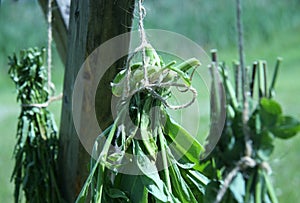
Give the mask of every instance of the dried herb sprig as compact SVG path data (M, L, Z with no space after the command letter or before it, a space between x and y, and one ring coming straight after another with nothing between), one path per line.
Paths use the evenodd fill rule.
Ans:
M50 203L57 202L62 202L60 196L57 183L57 165L56 163L58 148L57 128L53 116L48 110L46 105L41 105L45 107L40 107L41 104L46 104L49 98L49 90L47 84L47 71L44 64L45 49L38 50L37 48L33 49L21 50L19 60L15 54L9 58L9 74L16 86L17 92L17 100L21 105L21 111L18 122L17 131L17 143L14 150L15 166L12 175L15 185L14 197L16 203L22 200L22 190L25 195L26 202L30 203L41 202L46 202Z
M148 59L145 64L140 62L131 65L117 74L112 84L112 93L119 98L125 93L131 96L121 101L117 116L113 124L100 135L95 143L95 155L96 161L92 159L92 166L90 174L79 195L76 202L80 203L87 201L90 189L92 202L131 202L136 203L145 202L168 202L172 203L187 202L202 203L204 189L207 179L199 171L198 159L203 148L197 140L171 118L166 109L172 106L166 102L173 95L169 88L175 84L183 84L188 91L192 86L188 70L194 68L201 63L196 59L191 59L175 66L175 61L165 64L152 47L146 47L145 54ZM145 65L147 69L147 84L145 84L143 70ZM126 73L131 70L128 84L126 80ZM182 156L179 160L178 156Z
M243 119L243 106L242 101L238 101L236 92L228 76L228 67L223 63L218 64L218 68L220 72L226 93L227 98L226 104L227 114L224 128L219 142L211 154L202 163L205 168L203 172L211 180L206 189L205 201L210 202L237 202L258 203L265 202L276 203L278 202L273 185L270 180L271 169L268 163L270 156L274 150L274 143L275 139L289 139L296 135L300 130L300 121L292 116L283 114L281 106L278 102L274 100L274 89L279 69L280 57L276 64L270 86L268 88L267 73L267 63L264 61L257 61L253 63L253 69L248 77L250 92L248 96L249 114L249 119L246 124L249 131L249 140L252 146L249 155L244 153L248 150L244 142Z

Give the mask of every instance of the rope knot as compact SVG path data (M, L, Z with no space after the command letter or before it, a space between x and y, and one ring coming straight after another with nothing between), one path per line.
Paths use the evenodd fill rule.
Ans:
M238 166L242 169L246 169L250 167L250 168L254 168L257 164L257 163L252 157L248 156L243 156L245 157L242 157L238 164Z

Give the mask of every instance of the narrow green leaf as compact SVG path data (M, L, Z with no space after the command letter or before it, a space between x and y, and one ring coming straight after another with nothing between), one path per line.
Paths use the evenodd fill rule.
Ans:
M271 182L269 178L269 175L264 171L262 171L265 181L267 189L268 194L272 203L278 203L278 199L277 199L275 191Z
M151 133L148 129L150 124L150 119L148 114L146 110L144 110L141 116L140 129L142 139L143 143L145 146L147 150L147 151L151 157L155 160L156 159L157 147L156 143L153 138ZM145 106L147 106L148 106L146 102ZM145 107L147 108L149 107Z
M180 171L177 165L174 163L169 166L169 168L171 179L172 185L172 189L174 196L178 198L181 202L192 202L197 203L197 201L194 196L192 192L185 181L181 175Z

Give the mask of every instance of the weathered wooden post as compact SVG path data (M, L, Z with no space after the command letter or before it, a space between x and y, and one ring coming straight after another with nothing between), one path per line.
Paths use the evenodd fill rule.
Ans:
M71 4L69 29L68 34L68 48L65 72L61 122L60 131L60 152L59 157L60 185L60 189L64 199L68 202L73 202L80 190L82 185L86 178L88 173L88 164L90 159L89 155L82 146L79 140L74 127L72 115L72 96L74 84L77 74L86 57L90 54L100 45L113 37L129 31L131 27L134 7L134 0L124 0L120 1L104 0L73 0ZM96 102L96 106L97 118L102 129L108 126L112 121L111 111L110 110L111 94L109 86L113 78L117 72L117 67L122 67L124 63L125 59L115 63L106 74L105 79L100 82L97 93L97 98L93 98ZM90 111L85 107L83 101L82 111ZM85 124L83 120L82 128ZM91 98L82 98L82 100Z

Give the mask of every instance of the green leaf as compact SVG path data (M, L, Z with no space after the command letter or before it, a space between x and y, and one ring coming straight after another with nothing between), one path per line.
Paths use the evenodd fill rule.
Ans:
M191 86L191 81L189 76L184 72L179 69L178 69L174 67L170 66L167 68L177 73L184 82L188 87Z
M283 139L287 139L292 137L296 135L300 130L300 121L290 116L281 116L277 125L272 131L273 134L277 137Z
M122 174L118 174L116 177L114 184L114 186L118 188L126 194L129 198L131 203L135 203L148 202L148 192L145 186L142 182L141 177L140 175L132 175Z
M280 104L273 100L271 99L263 98L260 100L260 104L262 108L264 111L274 115L279 115L283 112L282 111Z
M137 158L137 164L143 175L140 176L143 183L147 189L149 193L150 193L157 199L163 202L179 202L168 190L165 183L161 180L154 162L151 162L149 158L144 154L137 141L135 141L134 149L135 153L138 157Z
M140 129L142 140L144 145L147 150L148 154L155 160L156 154L158 150L156 143L151 133L148 129L150 123L150 119L149 114L148 114L146 109L148 109L151 101L148 99L146 102L145 107L141 116Z
M271 128L275 126L279 117L282 113L282 110L280 105L275 101L271 99L263 98L260 101L260 113L262 124L262 125L266 127Z
M260 135L260 142L256 144L258 144L257 149L258 147L257 153L258 157L262 160L267 162L274 149L274 143L273 145L274 137L269 131L263 131L262 134L258 135L259 137Z
M191 58L181 63L175 67L175 68L184 72L186 72L190 69L194 67L200 66L201 64L199 60L195 58Z
M172 185L172 193L182 202L193 202L197 203L197 202L192 192L183 178L177 165L175 163L169 166L170 177Z
M208 203L215 202L216 200L217 195L219 190L220 190L220 185L221 185L219 181L214 181L214 180L209 182L206 188L205 195L203 201L203 202Z
M246 191L245 185L245 181L243 175L239 172L233 180L230 185L229 188L235 199L238 203L242 203L244 202L244 198Z
M178 124L167 114L165 114L166 116L166 122L164 127L163 125L164 134L172 140L172 142L169 146L171 149L178 153L177 155L181 157L183 155L189 159L192 163L199 163L200 156L201 152L203 152L204 149L200 143L191 135L183 128Z
M264 171L262 171L265 181L268 195L269 196L272 203L278 203L278 199L277 199L275 191L273 186L269 178L269 175Z
M126 201L127 202L129 202L129 199L123 191L119 189L113 188L108 188L108 190L106 192L109 197L113 199L122 199Z

